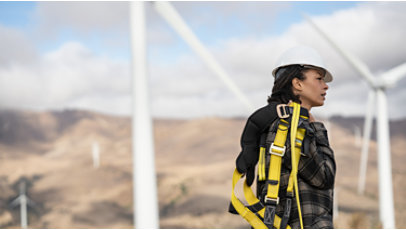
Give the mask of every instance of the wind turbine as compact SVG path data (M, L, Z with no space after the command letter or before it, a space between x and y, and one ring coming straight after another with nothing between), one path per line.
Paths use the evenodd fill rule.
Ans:
M355 146L359 147L361 144L361 130L359 126L358 125L354 125L353 129L354 131L355 141L354 139Z
M152 125L152 121L149 109L148 87L148 83L146 62L145 15L144 2L140 1L132 1L130 4L130 21L132 60L133 90L133 98L132 127L133 133L132 137L133 149L133 171L134 223L137 228L159 228L159 222L157 200L156 179ZM248 110L252 111L254 107L207 50L189 28L169 2L155 2L154 7L161 15L179 34L203 60L212 71L216 74L247 108Z
M99 168L100 164L100 152L99 145L97 141L94 141L92 147L92 154L93 162L93 166L95 169Z
M25 180L21 180L19 184L19 195L16 199L11 202L11 207L15 207L19 205L20 205L20 218L21 228L26 229L28 225L27 206L33 206L34 204L34 202L26 196L26 184Z
M305 17L308 21L328 42L337 52L341 54L344 58L368 83L370 87L370 91L368 100L369 107L367 111L364 128L364 131L369 132L364 134L364 144L369 141L370 133L370 128L372 121L372 106L376 99L377 109L377 126L378 148L379 191L380 218L384 228L395 228L395 221L393 201L393 188L392 183L391 160L388 112L386 92L387 89L394 86L400 79L406 76L406 63L405 63L383 73L378 78L374 77L366 64L340 47L307 16L305 14ZM360 176L365 175L367 154L363 152L363 159L361 159ZM365 183L365 181L360 181L360 183Z

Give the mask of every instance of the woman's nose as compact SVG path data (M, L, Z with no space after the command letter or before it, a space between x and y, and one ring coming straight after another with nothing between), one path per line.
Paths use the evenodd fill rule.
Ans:
M323 81L324 84L323 87L326 91L327 89L328 91L329 87L325 81Z

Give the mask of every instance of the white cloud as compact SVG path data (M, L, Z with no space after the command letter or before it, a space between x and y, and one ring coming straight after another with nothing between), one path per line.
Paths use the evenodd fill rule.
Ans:
M15 29L6 27L0 24L0 67L8 65L15 63L26 64L30 63L37 58L36 51L32 43L23 32Z
M81 33L93 32L94 30L116 32L120 30L127 29L128 23L128 2L107 2L38 2L35 15L36 20L38 20L40 31L52 34L59 31L60 27L69 27Z
M1 68L0 73L1 89L2 107L10 108L51 109L60 109L66 107L86 107L86 103L89 108L108 113L113 113L122 114L131 111L130 104L128 104L128 109L125 111L120 103L110 108L109 102L117 102L117 98L122 98L131 97L131 80L129 74L128 63L116 61L105 57L96 56L81 44L77 42L68 42L58 49L44 55L37 61L37 65L25 65L15 64L8 68ZM127 99L121 103L128 103Z
M284 10L288 9L292 3L288 2L259 2L239 1L227 2L215 1L209 2L205 1L197 2L192 1L190 2L184 1L186 2L173 2L172 4L183 18L184 18L191 27L197 30L206 30L214 32L218 32L225 31L229 33L239 32L239 36L248 36L255 34L265 34L268 32L269 28L275 26L275 18ZM212 34L216 36L220 34Z

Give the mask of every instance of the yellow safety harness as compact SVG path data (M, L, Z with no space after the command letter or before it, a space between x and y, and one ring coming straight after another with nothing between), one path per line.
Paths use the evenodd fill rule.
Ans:
M300 104L293 102L289 106L293 108L290 125L291 161L292 169L290 175L287 189L285 210L282 218L275 214L276 208L279 202L279 190L281 170L282 163L282 159L286 151L285 145L289 129L289 122L284 120L290 116L289 114L280 114L278 109L278 115L280 119L275 138L269 149L270 159L268 177L266 177L266 147L260 146L258 166L258 181L266 181L267 187L267 193L264 199L264 204L255 196L250 186L248 186L245 180L243 189L246 201L249 203L246 207L236 196L234 190L237 183L243 176L236 168L233 175L231 202L234 208L252 227L264 229L269 228L291 228L287 224L290 214L292 198L296 197L297 204L300 223L301 228L303 229L303 223L300 205L297 180L298 164L300 159L302 143L305 136L305 128L298 128L299 118L308 119L307 117L300 115ZM294 197L293 189L296 192ZM288 105L278 105L278 107Z

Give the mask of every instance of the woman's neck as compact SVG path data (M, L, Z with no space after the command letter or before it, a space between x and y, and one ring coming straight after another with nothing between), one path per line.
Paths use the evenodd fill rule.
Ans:
M307 104L302 102L301 105L301 107L306 108L308 111L309 113L312 107L311 105Z

